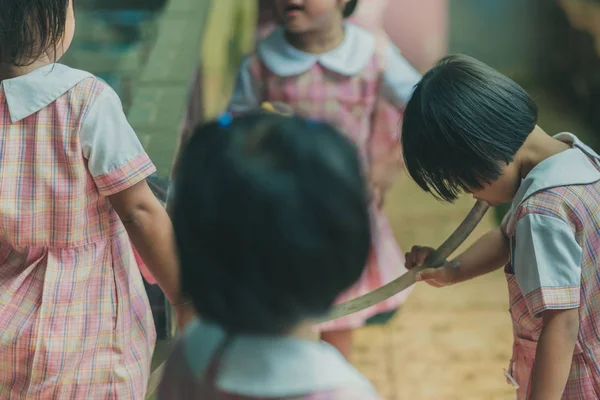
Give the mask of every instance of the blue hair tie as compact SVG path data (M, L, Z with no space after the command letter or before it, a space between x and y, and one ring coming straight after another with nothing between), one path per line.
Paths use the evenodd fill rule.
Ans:
M233 118L231 114L227 112L223 112L217 119L217 122L220 127L225 128L231 125Z
M317 126L319 123L320 122L314 119L307 118L305 121L307 126L312 128L313 127Z

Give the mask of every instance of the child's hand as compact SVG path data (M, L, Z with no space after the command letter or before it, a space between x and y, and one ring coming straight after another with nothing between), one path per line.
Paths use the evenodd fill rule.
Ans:
M454 261L445 263L442 267L436 268L427 268L417 274L416 280L425 282L434 287L444 287L458 282L459 268L459 262L455 259ZM427 257L434 249L429 247L413 246L410 252L405 254L405 265L408 270L422 265Z

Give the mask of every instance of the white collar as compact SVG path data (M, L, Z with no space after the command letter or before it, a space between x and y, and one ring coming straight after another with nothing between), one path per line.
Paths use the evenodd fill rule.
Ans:
M12 123L15 123L39 111L55 101L83 80L94 75L87 72L74 69L61 64L51 64L33 71L25 75L10 79L4 80L1 84L5 94Z
M524 201L535 193L545 189L567 185L586 184L592 183L600 180L600 173L590 161L590 157L600 162L600 156L571 133L561 133L554 136L557 139L573 146L573 148L564 151L546 159L534 167L523 180L512 203L512 210L515 210Z
M221 359L217 384L221 390L235 394L259 397L297 396L308 393L344 388L355 388L359 390L374 391L368 380L352 367L336 349L326 343L282 337L239 335L234 338ZM216 325L205 322L194 321L187 328L182 339L187 362L196 377L201 379L216 350L226 337L223 330Z
M301 74L307 71L317 63L334 72L348 76L356 75L367 66L375 51L375 35L367 30L356 25L350 24L345 24L345 37L343 41L337 48L322 54L313 54L304 52L295 48L286 39L282 27L276 29L258 44L258 54L268 69L280 76L292 76Z

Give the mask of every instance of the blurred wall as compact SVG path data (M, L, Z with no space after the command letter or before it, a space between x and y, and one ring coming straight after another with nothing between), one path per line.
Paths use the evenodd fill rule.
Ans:
M527 78L548 72L548 68L552 63L555 41L553 27L557 11L557 6L554 0L449 0L449 52L464 52L476 57L507 74L516 78Z
M555 30L558 8L554 0L390 0L384 14L385 28L407 59L422 71L429 69L440 58L448 52L463 52L476 57L511 76L525 79L551 73L552 65L556 62L557 50L557 34Z
M423 72L432 67L438 59L447 53L448 41L448 0L390 0L384 15L384 24L386 30L394 42L400 49L405 57L417 68Z

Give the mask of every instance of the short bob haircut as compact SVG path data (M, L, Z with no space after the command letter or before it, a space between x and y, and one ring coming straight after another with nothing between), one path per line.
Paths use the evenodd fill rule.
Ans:
M32 64L49 50L59 45L64 36L69 0L2 0L2 11L0 15L0 63L16 66L24 66Z
M538 108L534 101L523 88L513 81L482 62L464 55L452 55L444 58L422 78L417 85L405 111L402 130L402 142L406 167L411 176L423 190L430 192L439 199L450 202L455 200L461 192L468 192L481 189L484 184L495 181L502 174L502 167L512 162L516 153L537 124Z
M192 301L200 317L218 324L231 333L283 334L301 321L326 314L339 294L356 282L363 272L370 246L370 234L367 189L363 179L359 157L353 144L329 125L292 117L263 113L256 113L233 119L231 123L210 122L196 130L182 154L175 190L174 205L174 224L180 260L182 291Z
M352 16L356 10L358 5L358 0L350 0L346 5L343 12L343 16L344 18L348 18Z

